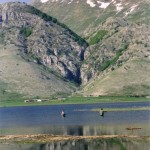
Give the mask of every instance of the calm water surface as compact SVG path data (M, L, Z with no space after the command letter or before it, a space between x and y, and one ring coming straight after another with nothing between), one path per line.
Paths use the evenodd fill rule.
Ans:
M129 102L121 102L119 103L110 103L88 104L78 104L64 105L42 106L16 107L0 108L0 130L1 134L22 134L45 133L53 134L86 135L90 135L113 134L130 134L131 131L127 131L126 127L132 127L143 128L134 132L134 134L146 135L150 135L150 111L138 111L116 112L106 112L103 117L99 116L99 113L90 111L90 109L101 108L117 108L140 107L145 107L150 106L150 102L135 102L137 103ZM66 112L66 118L62 118L60 114L62 109Z

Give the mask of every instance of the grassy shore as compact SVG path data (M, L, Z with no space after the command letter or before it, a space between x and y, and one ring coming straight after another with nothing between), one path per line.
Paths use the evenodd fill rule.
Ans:
M21 106L27 106L50 105L54 105L71 104L84 104L101 103L106 102L110 103L117 102L134 102L149 101L150 103L150 98L142 97L120 97L122 96L118 97L109 96L93 97L83 97L76 96L72 97L68 97L64 99L58 98L60 99L49 98L48 101L44 102L24 102L24 100L23 99L9 100L0 100L0 107L4 107Z

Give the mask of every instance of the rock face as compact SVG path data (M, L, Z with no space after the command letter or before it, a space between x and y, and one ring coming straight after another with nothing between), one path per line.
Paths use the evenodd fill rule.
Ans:
M102 26L98 29L94 35L89 38L89 42L93 40L97 35L101 31L107 31L106 35L103 38L103 39L98 42L95 41L95 44L92 45L86 50L85 55L85 60L87 60L83 63L81 71L81 75L83 80L83 84L88 82L91 78L96 76L99 74L103 74L103 72L111 70L115 70L116 68L120 67L128 61L132 60L133 59L140 59L145 60L150 58L150 50L149 52L150 46L149 42L150 40L150 26L143 24L137 25L139 24L132 24L127 22L126 20L119 18L113 19L115 18L109 18Z
M0 6L1 29L15 28L18 39L20 46L23 46L25 53L35 61L39 64L41 64L49 68L55 72L61 75L67 79L80 83L80 62L84 59L83 54L87 45L85 41L83 40L73 32L64 25L60 23L54 18L50 17L36 9L23 3L7 3ZM5 39L6 43L9 40ZM16 41L13 42L16 43Z
M2 52L0 57L4 59L2 72L8 67L5 61L5 57L11 62L7 56L5 49L10 49L11 45L17 49L15 56L11 50L8 55L13 54L13 60L18 64L16 61L16 54L19 61L18 55L23 58L26 62L36 64L37 69L43 67L46 73L47 74L39 73L36 81L41 83L43 88L44 86L41 81L50 83L50 88L46 83L48 89L54 93L60 93L65 91L70 92L74 90L70 81L73 81L84 88L78 93L85 95L92 95L96 96L101 95L149 95L150 87L149 73L150 68L149 64L150 60L150 27L148 23L143 21L142 23L136 20L131 23L131 21L136 13L131 15L127 14L126 16L131 17L125 19L121 17L112 17L112 11L115 12L116 16L124 14L123 8L121 9L121 2L115 0L110 2L110 1L105 2L97 1L77 1L73 1L52 1L42 1L44 4L39 6L39 0L34 4L41 9L46 8L43 10L48 12L47 6L53 6L53 8L63 8L64 4L67 2L68 6L65 11L69 10L68 8L72 8L71 12L66 14L66 19L72 23L73 16L78 14L75 25L82 27L80 20L84 22L84 29L82 35L86 36L86 41L72 31L65 25L61 23L55 18L51 17L35 8L24 3L7 3L0 5L0 44ZM82 16L85 12L82 14L79 10L85 10L90 13L96 10L102 10L106 10L105 14L106 18L104 16L97 16L101 21L97 22L94 27L92 20L87 23ZM143 6L138 0L133 2L122 1L123 6L129 5L131 10L137 1L139 5L129 12L132 13L138 6ZM74 8L79 8L76 13L73 6L77 6ZM6 74L8 75L10 70L12 71L13 65ZM120 7L117 14L116 13L117 6ZM60 14L60 10L56 9L56 12ZM22 76L26 79L26 73ZM10 77L4 81L10 81ZM54 10L50 7L52 14ZM145 3L149 4L149 2L145 0ZM100 17L104 17L103 21ZM2 75L1 78L5 76L5 74ZM111 3L106 6L106 3ZM67 16L72 16L72 19ZM104 6L107 8L100 8ZM62 14L64 17L64 10ZM98 15L99 11L95 13ZM107 14L109 10L111 13ZM55 4L55 6L49 4ZM136 10L142 10L140 8ZM86 16L90 18L92 16ZM146 18L148 17L145 13ZM74 12L75 14L70 14Z
M81 70L81 74L83 82L85 86L82 91L83 95L92 95L96 96L105 95L123 95L142 96L149 95L150 91L150 82L149 78L150 66L149 67L150 60L150 25L130 23L122 18L109 18L102 24L88 40L91 44L85 53L85 60L86 60L82 66ZM102 37L101 39L97 39L97 37Z
M0 95L1 99L17 99L17 97L20 99L24 97L29 98L42 97L44 98L59 93L59 95L64 93L69 94L75 90L77 86L70 84L69 80L79 84L81 82L80 75L80 68L81 62L84 58L84 52L86 48L87 44L85 41L63 24L62 24L55 19L43 13L35 8L24 3L16 2L11 2L9 3L1 4L0 7L0 88Z

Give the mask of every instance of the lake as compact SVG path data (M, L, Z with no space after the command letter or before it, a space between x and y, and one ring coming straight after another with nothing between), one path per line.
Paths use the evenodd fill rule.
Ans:
M98 112L89 111L92 109L101 108L126 108L145 107L150 106L150 102L118 102L116 103L109 103L87 104L53 105L49 106L45 106L13 107L0 108L0 134L43 134L66 135L85 135L83 136L92 135L112 135L116 134L123 135L139 135L150 136L150 111L142 111L110 112L106 112L102 118ZM5 144L0 144L0 149L7 150L68 150L80 150L78 149L87 150L104 150L108 149L115 150L134 150L132 149L141 150L148 150L150 146L150 142L143 139L114 138L112 139L103 139L87 140L89 139L73 141L72 140L56 142L52 142L44 144L38 144L34 143L30 144L24 144L20 143L16 144L15 143ZM61 117L61 112L62 108L66 114L65 118ZM127 130L127 128L140 128L136 130Z
M10 107L0 108L0 134L33 134L37 133L41 134L74 135L95 135L116 134L132 134L145 135L150 135L150 111L137 111L115 112L105 112L104 117L100 117L99 112L93 112L89 110L99 108L124 108L145 107L150 106L150 102L119 102L115 103L109 103L87 104L77 104L61 105L41 106L37 106L15 107ZM62 109L66 112L66 118L62 118L60 114ZM125 129L130 127L141 128L135 131L132 131Z

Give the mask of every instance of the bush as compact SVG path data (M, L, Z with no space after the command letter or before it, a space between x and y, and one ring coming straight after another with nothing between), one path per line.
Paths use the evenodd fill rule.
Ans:
M120 49L120 50L116 52L116 56L111 60L108 60L106 61L102 64L101 65L99 68L100 71L104 71L106 69L111 65L114 65L122 54L123 54L124 51L127 50L128 46L128 44L123 44L122 49Z
M97 32L94 36L90 38L89 44L92 45L96 44L97 43L103 39L104 37L104 36L109 32L105 30L101 30Z
M22 27L20 30L20 32L25 38L29 37L32 33L32 28L26 27Z

